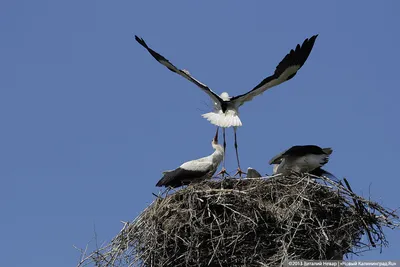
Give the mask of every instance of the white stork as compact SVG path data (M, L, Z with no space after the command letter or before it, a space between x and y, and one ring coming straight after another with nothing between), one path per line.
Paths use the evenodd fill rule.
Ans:
M171 171L167 171L163 172L164 176L159 180L156 186L160 187L162 186L175 188L184 185L194 182L198 182L212 177L216 171L224 156L224 150L222 146L218 144L218 127L216 134L212 142L212 146L215 150L211 155L199 159L186 162L176 169Z
M236 156L238 165L238 169L235 175L243 173L240 168L236 133L237 127L243 126L238 113L238 108L246 102L251 100L256 96L261 94L268 89L293 78L306 61L312 49L318 35L315 35L310 38L305 40L301 46L298 44L295 49L290 51L277 66L273 74L260 82L260 83L247 93L231 97L226 91L219 95L212 91L208 86L194 78L187 70L180 69L175 66L164 57L149 47L143 39L135 35L136 41L140 44L160 63L165 66L171 71L180 75L196 85L211 97L214 103L214 111L201 115L215 125L223 128L224 152L226 148L225 133L225 128L233 126L234 132ZM223 169L220 173L225 173L225 159Z
M274 164L273 174L280 174L287 175L293 172L298 173L310 173L319 176L326 174L334 176L332 174L320 168L329 161L329 155L334 151L330 148L322 148L318 146L314 145L297 145L277 155L269 161L269 164Z

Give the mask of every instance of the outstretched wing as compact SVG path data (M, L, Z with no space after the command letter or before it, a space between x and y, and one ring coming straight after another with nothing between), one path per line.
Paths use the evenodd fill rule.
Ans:
M316 39L318 35L315 35L310 38L305 40L301 46L298 44L295 49L290 51L277 66L273 75L266 78L250 91L244 94L231 98L231 101L237 101L241 106L244 102L252 100L254 97L261 94L268 89L289 80L295 76L297 72L303 65L307 59L310 54L313 47Z
M164 57L155 51L150 48L143 39L135 35L135 38L137 42L147 49L148 52L160 63L169 69L169 70L178 74L195 84L199 87L213 99L213 101L220 104L223 100L206 85L202 83L190 75L190 74L187 70L183 70L179 69Z

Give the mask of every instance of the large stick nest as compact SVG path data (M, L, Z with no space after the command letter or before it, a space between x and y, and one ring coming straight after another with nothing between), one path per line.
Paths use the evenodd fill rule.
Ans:
M383 226L393 228L398 227L398 216L392 211L387 210L376 203L362 198L352 192L348 184L337 183L325 177L317 177L306 175L301 177L297 176L285 177L280 176L267 178L210 180L188 186L176 191L168 191L162 194L131 223L124 223L123 229L110 243L88 255L83 255L78 267L92 262L97 266L252 266L281 265L286 259L341 259L345 254L367 249L373 246L386 246L387 242L382 231ZM367 241L363 243L362 238L364 233Z

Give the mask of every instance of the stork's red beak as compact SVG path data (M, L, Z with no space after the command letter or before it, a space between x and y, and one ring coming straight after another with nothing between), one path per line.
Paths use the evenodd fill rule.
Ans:
M215 136L213 140L214 143L218 143L218 139L219 127L217 127L217 130Z

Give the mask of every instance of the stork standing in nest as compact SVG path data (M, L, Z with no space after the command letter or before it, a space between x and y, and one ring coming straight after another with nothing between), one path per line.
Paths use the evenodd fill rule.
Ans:
M222 146L218 142L218 127L216 133L216 134L212 141L211 145L216 150L211 155L199 159L186 162L176 169L171 171L167 171L163 172L164 176L159 180L156 186L160 187L162 186L175 188L180 186L189 184L193 182L198 182L207 179L211 178L215 173L224 156L224 150Z
M274 73L260 82L260 83L247 93L231 97L226 91L219 95L212 91L208 86L194 78L187 70L179 69L164 57L150 48L142 38L135 36L136 41L140 44L160 63L168 68L169 70L182 76L196 85L206 93L207 93L214 103L214 111L201 115L215 125L223 128L224 152L226 148L225 133L225 128L234 127L235 148L238 167L236 174L244 174L240 167L236 131L238 127L243 126L239 116L238 108L246 102L251 100L256 96L260 95L266 90L293 78L306 61L314 45L316 39L318 35L315 35L310 38L305 40L301 46L298 44L295 49L290 51L277 66ZM225 159L223 168L220 173L226 174L225 163Z
M329 161L329 156L334 151L330 148L322 148L318 146L314 145L298 145L292 147L285 151L277 155L270 160L269 164L274 164L273 173L278 174L288 175L292 173L310 173L319 176L321 176L325 174L334 176L332 174L321 168L324 165Z

